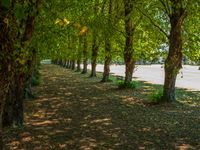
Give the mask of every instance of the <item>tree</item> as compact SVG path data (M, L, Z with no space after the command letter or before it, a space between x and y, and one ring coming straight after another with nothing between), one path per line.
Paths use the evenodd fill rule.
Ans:
M177 75L182 67L183 50L183 46L185 46L186 41L183 41L184 35L187 33L185 29L185 25L184 20L185 22L186 18L191 11L193 7L191 6L197 5L198 7L198 2L193 2L186 0L155 0L148 4L147 5L147 9L145 10L146 12L142 11L138 8L143 15L148 18L152 25L158 29L166 38L166 42L164 39L162 44L166 43L169 48L165 62L165 77L163 91L163 95L161 99L161 101L166 102L170 102L175 101L175 87L176 79Z
M159 0L163 7L169 18L170 26L170 30L168 38L169 42L169 50L167 58L165 62L165 77L163 91L163 95L161 99L162 101L167 102L175 101L175 88L176 78L179 71L182 67L182 55L183 57L182 50L182 45L183 47L182 40L182 29L185 17L186 17L186 5L183 3L186 1L180 0L173 0L167 1Z
M106 33L105 31L105 54L104 69L103 75L102 82L108 82L109 80L110 68L110 64L112 59L111 48L112 50L111 45L112 44L111 41L112 35L108 34L110 32ZM107 23L108 25L112 24L113 19L112 21L112 19L113 15L112 17L113 1L111 0L109 0L108 13L107 19Z
M9 86L11 82L13 77L13 73L11 72L12 66L12 55L14 51L14 43L15 37L11 29L12 14L7 12L11 6L11 4L0 1L0 55L0 63L1 61L0 68L0 111L0 149L3 149L3 141L2 137L3 132L2 125L2 119L4 107L6 102L7 94L9 90Z
M125 83L128 83L132 81L132 77L135 63L135 60L133 58L133 37L135 26L134 28L132 17L131 15L133 11L133 1L131 0L124 0L124 7L125 23L126 39L124 51L124 57L126 69L125 70Z
M33 69L27 67L32 67L32 62L34 61L33 56L34 58L34 51L28 47L28 43L32 37L34 29L35 17L37 16L39 7L41 3L41 0L37 0L33 3L32 0L23 1L0 1L0 25L1 27L0 32L1 36L0 37L1 46L0 53L1 51L0 62L1 62L0 69L0 74L1 82L0 89L1 108L0 125L0 146L2 150L2 128L3 122L9 121L8 125L10 126L14 123L21 124L23 120L23 95L25 86L25 82L28 80L27 76ZM11 116L13 118L6 118ZM10 107L4 107L10 105ZM11 113L8 116L7 113ZM25 68L29 68L26 70Z
M91 73L90 77L96 77L96 71L97 59L99 46L98 39L98 31L96 27L94 25L93 29L92 34L93 41L92 39L92 51L91 66ZM99 6L99 0L95 0L94 9L93 7L94 11L94 17L97 17L99 9L98 4ZM96 21L94 20L93 20L94 22Z
M31 2L33 1L29 1L29 6L27 7L27 11L29 11L28 15L24 14L19 15L15 9L16 20L21 21L22 27L24 27L24 31L20 36L20 32L19 29L15 31L19 33L17 38L15 42L17 42L18 46L15 50L17 52L14 58L17 63L13 64L13 79L11 83L10 83L6 104L4 109L3 120L3 125L6 126L10 126L14 125L21 126L23 123L23 107L24 93L25 87L27 80L31 80L27 77L32 73L34 65L34 58L36 54L35 50L31 48L27 45L32 38L34 30L35 20L38 13L38 10L42 0L38 0L34 3ZM21 11L21 10L25 4L24 3L17 3L14 5L16 9L20 9L17 11ZM21 17L25 17L25 21L22 20ZM36 13L31 13L34 9ZM28 53L25 53L25 50L28 50Z

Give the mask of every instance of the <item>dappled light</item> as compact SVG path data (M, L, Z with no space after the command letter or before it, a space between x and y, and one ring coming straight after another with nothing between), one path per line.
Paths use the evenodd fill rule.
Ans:
M0 150L133 150L162 150L175 149L179 150L200 149L200 83L200 49L199 35L200 19L200 0L147 0L141 1L131 0L0 0Z
M107 150L124 149L128 150L137 149L141 150L152 149L172 149L183 150L196 149L200 148L199 141L199 134L200 130L198 127L200 122L199 111L199 100L195 101L189 105L180 99L177 104L148 106L141 97L148 93L142 93L141 89L129 90L121 90L117 89L116 85L112 83L103 84L99 82L99 78L90 79L85 75L80 76L78 73L63 69L53 65L46 65L42 67L43 83L41 86L34 88L34 91L37 95L36 99L25 101L25 126L19 129L15 128L7 130L4 140L6 149L11 150L25 150L29 149L40 150L49 149L92 150L96 149ZM140 83L146 85L145 87L150 94L153 90L148 83Z

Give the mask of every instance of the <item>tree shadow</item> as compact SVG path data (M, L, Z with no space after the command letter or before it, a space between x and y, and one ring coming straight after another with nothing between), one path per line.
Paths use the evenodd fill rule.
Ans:
M152 88L146 83L142 83L146 89L128 90L117 90L116 85L112 83L100 84L96 84L99 80L98 78L90 79L85 75L81 76L77 73L51 65L44 65L42 71L43 79L43 83L40 87L36 87L34 91L39 96L33 101L25 101L25 124L23 128L16 128L8 129L4 136L5 150L47 150L51 149L56 150L60 149L69 150L122 150L145 149L200 149L200 130L199 125L200 121L198 108L193 110L193 107L184 103L172 105L146 106L141 100L141 95L145 96L152 92Z

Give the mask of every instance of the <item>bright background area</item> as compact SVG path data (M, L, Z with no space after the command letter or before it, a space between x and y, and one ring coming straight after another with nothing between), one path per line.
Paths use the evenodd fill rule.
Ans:
M196 90L200 91L200 70L198 70L198 66L194 66L184 65L179 74L176 83L176 87L186 88L190 90ZM133 75L133 77L136 77L136 80L140 80L145 81L156 84L163 84L164 82L164 67L163 69L162 65L139 65L135 67L137 68L136 69ZM123 76L124 78L125 74L125 66L123 65L112 65L111 68L111 73L113 73L114 75ZM102 72L103 72L103 65L99 65L98 63L97 67L97 71Z

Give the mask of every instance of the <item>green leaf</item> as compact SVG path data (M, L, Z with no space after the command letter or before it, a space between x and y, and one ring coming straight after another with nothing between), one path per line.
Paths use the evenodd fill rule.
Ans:
M23 6L24 5L16 4L14 10L15 18L16 16L17 20L21 20L25 18L26 17L25 10Z
M2 0L2 2L1 2L3 7L4 7L8 9L11 5L11 0Z

